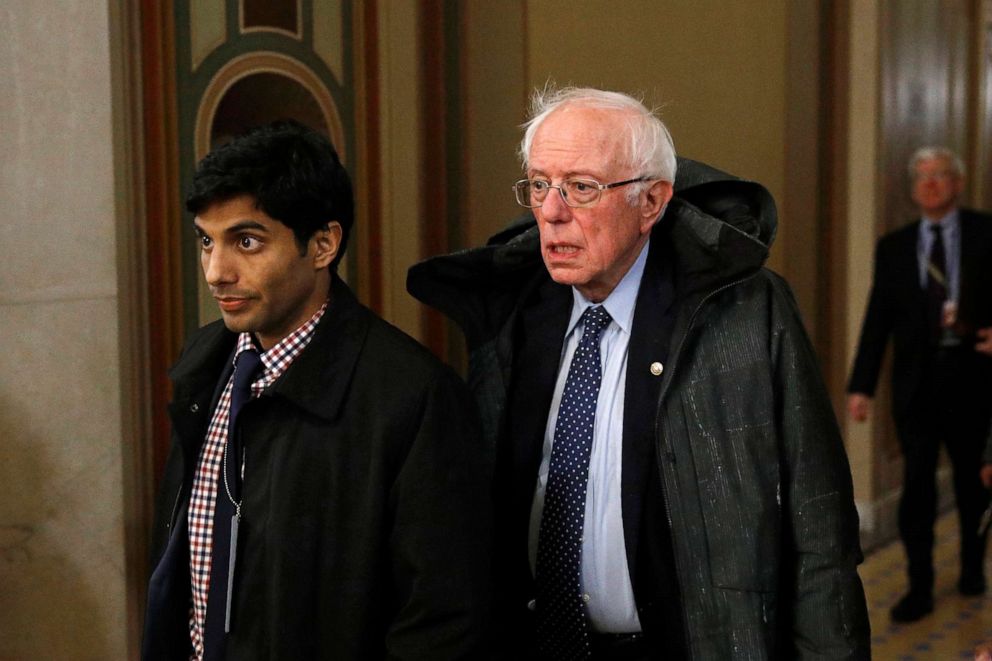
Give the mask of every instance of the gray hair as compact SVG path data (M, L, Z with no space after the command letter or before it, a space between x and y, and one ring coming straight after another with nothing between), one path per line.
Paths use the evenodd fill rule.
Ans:
M953 151L948 148L941 146L925 146L916 150L910 158L908 164L909 175L911 180L915 178L917 165L922 161L936 159L946 159L954 173L959 177L965 176L965 167L961 158Z
M628 135L622 159L624 164L635 170L639 176L674 183L677 168L675 151L671 135L662 121L638 100L626 94L592 88L565 87L560 89L548 84L543 90L536 90L532 96L529 118L521 127L526 129L518 151L525 171L529 168L529 155L534 135L546 119L557 110L567 106L573 106L627 112L626 128ZM647 184L643 183L631 187L627 199L633 201Z

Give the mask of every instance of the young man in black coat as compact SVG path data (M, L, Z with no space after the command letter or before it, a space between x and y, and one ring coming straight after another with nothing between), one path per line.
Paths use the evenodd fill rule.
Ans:
M899 509L899 529L908 559L909 592L890 610L894 622L916 621L932 611L934 574L932 554L936 511L935 473L940 442L945 443L952 466L961 533L959 593L977 596L985 591L984 562L985 536L978 533L979 517L989 498L979 479L982 453L992 411L992 358L978 350L992 323L992 218L957 206L965 182L960 158L945 148L918 149L909 164L913 200L919 209L920 219L881 238L876 249L874 279L849 386L848 410L854 421L866 421L888 340L892 338L892 410L904 459L904 484Z
M490 529L487 480L473 403L461 380L414 341L363 307L336 273L352 225L353 203L349 179L328 139L296 123L281 122L255 130L212 152L199 165L187 203L200 245L203 273L224 318L194 333L173 370L173 440L158 507L143 649L143 659L457 659L477 656L487 615Z

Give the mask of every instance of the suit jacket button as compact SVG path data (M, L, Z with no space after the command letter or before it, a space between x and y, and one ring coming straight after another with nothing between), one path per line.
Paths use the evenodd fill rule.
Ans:
M660 376L664 369L664 365L660 362L653 362L650 366L650 371L652 375L656 376Z
M531 599L527 604L527 608L531 611L535 611L536 609L536 601L535 599Z
M199 408L199 407L197 403L193 403L190 407L190 411L194 413L198 412Z

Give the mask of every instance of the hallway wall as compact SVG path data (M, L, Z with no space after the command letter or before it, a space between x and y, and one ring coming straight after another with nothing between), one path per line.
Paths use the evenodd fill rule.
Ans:
M616 3L580 1L565 13L551 0L508 0L496 6L476 0L463 3L464 167L464 222L469 245L478 245L521 212L501 186L521 176L516 152L530 92L547 84L595 86L643 96L646 105L657 109L672 132L677 153L765 184L777 201L780 223L768 265L790 279L806 321L815 334L820 326L822 289L820 271L823 254L816 240L820 232L819 181L822 158L820 151L820 15L817 2L769 0L730 5L717 1L660 3L644 0Z
M510 181L520 175L515 153L530 92L551 80L560 85L596 86L644 96L645 105L657 108L671 130L678 153L765 183L778 200L782 200L786 181L787 3L782 0L767 0L739 5L718 2L664 3L642 0L619 3L578 2L566 13L552 0L502 3L498 12L479 0L466 3L467 72L464 80L469 105L466 115L466 130L475 140L469 147L469 167L484 172L487 180ZM509 192L493 205L504 215L484 211L469 195L471 239L477 242L498 229L516 212ZM497 14L507 17L498 30L489 29ZM783 265L779 248L772 263Z
M541 87L549 78L564 83L609 87L636 94L643 93L648 107L657 107L671 130L678 153L765 184L778 200L784 193L787 16L788 6L784 0L757 0L745 3L728 3L715 0L688 3L633 0L620 3L579 2L567 13L553 0L532 0L527 3L527 88Z
M0 5L0 83L5 91L0 101L0 313L0 481L0 658L126 658L135 641L135 623L144 577L125 577L137 565L125 557L125 532L134 538L130 458L146 440L133 432L132 418L140 417L134 393L148 386L132 363L129 334L146 332L131 323L131 311L150 302L127 282L129 232L140 234L145 219L121 204L122 181L142 177L121 154L121 105L136 113L137 101L123 97L113 70L121 65L115 14L126 0L67 0L57 4L10 0ZM822 20L817 0L756 0L746 3L671 0L577 1L565 12L552 0L458 0L459 42L445 55L458 71L463 147L457 169L462 195L455 217L466 245L477 245L520 212L508 187L520 174L515 152L530 90L548 80L644 93L647 105L659 105L680 153L766 184L779 204L780 226L770 265L790 279L813 336L834 331L824 317L824 219L819 208L823 162ZM382 302L384 317L422 338L423 310L404 291L406 268L422 256L424 223L444 221L422 217L423 147L432 134L423 130L420 61L424 47L417 4L405 0L377 0L379 114L368 118L381 134ZM871 243L864 241L866 211L877 209L879 0L849 3L850 89L843 134L844 210L844 255L832 255L846 272L837 310L839 362L850 362L870 277ZM877 503L893 496L891 467L880 488L878 430L864 426L846 430L863 526L879 530L887 514Z

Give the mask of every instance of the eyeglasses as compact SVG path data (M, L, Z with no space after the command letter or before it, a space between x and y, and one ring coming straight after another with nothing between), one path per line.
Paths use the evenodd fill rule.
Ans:
M522 179L513 184L517 202L522 206L528 208L538 208L542 206L551 189L558 189L565 204L573 208L591 207L599 201L604 190L610 189L630 184L650 180L647 176L608 184L603 184L591 179L566 179L558 185L553 185L550 181L542 179Z

